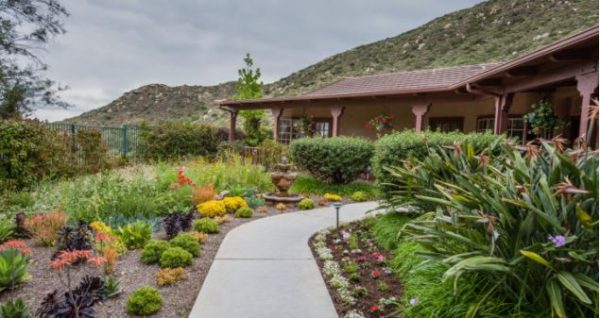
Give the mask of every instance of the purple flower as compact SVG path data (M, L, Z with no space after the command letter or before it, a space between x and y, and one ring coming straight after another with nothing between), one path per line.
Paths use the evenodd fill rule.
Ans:
M409 304L412 306L414 306L418 304L418 299L417 297L413 297L415 298L411 298L409 301Z
M561 247L565 245L566 243L566 238L562 235L556 235L554 236L549 236L548 238L553 244L554 242L555 247Z

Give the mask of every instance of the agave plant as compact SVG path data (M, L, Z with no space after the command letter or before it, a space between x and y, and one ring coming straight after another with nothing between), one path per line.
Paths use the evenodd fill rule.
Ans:
M388 169L395 177L401 179L401 184L392 203L407 202L423 214L403 227L401 234L411 236L428 249L426 257L448 265L444 278L454 280L455 292L460 293L460 278L466 275L478 275L480 286L479 296L469 309L467 316L474 317L482 312L491 299L502 299L503 304L496 307L494 314L506 315L521 314L547 317L551 316L566 317L568 313L580 316L598 316L598 154L580 150L563 152L558 141L533 143L521 148L506 144L501 153L494 157L484 152L476 155L469 145L455 145L454 149L436 148L424 162L410 161L403 166Z
M10 248L0 253L0 291L7 289L11 289L23 282L27 281L30 277L27 271L28 269L28 258L17 250L18 249Z
M12 299L5 302L4 304L0 305L0 318L27 318L29 315L29 310L20 297L15 300Z

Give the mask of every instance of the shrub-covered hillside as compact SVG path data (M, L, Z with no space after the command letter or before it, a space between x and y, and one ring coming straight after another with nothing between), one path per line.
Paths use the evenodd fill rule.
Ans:
M590 26L596 25L598 20L598 0L490 0L470 8L447 14L419 27L399 35L354 48L332 56L268 85L266 89L267 95L278 96L300 94L331 83L344 77L405 70L480 63L505 60L544 45ZM216 109L213 100L229 98L233 95L234 84L230 82L210 87L189 86L171 87L163 85L152 85L150 89L138 89L126 94L108 105L68 120L73 122L117 124L142 120L170 119L187 117L213 123L225 123L224 114ZM187 92L193 92L188 97Z

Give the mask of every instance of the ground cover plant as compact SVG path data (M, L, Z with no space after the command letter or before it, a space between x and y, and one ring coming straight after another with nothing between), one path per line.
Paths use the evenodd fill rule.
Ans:
M343 225L339 231L328 229L321 231L311 239L311 246L324 276L340 317L386 317L397 314L402 288L389 263L392 255L376 242L369 230L370 222L355 222Z
M374 200L378 198L378 189L374 184L363 181L357 181L346 184L337 184L327 183L312 176L308 175L299 175L292 186L290 190L292 193L311 194L323 196L327 193L334 193L346 197L351 197L356 192L363 192L368 200Z

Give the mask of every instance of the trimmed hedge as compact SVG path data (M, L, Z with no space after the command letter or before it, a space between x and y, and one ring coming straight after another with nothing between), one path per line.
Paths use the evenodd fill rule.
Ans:
M142 158L150 160L159 160L178 159L187 156L206 156L210 157L216 155L218 149L219 139L216 130L209 126L188 122L172 121L158 123L160 124L144 131L141 137L141 141L138 147L139 154Z
M349 183L356 179L359 174L367 169L374 150L373 143L364 138L352 137L344 137L322 138L304 138L293 141L290 145L290 149L293 162L300 168L308 170L312 175L325 181L341 184Z
M456 141L462 145L472 144L476 153L485 148L494 144L500 144L508 140L504 135L499 136L488 132L484 133L470 133L466 134L459 132L450 132L446 133L442 132L430 131L417 132L413 130L404 130L406 131L393 133L380 138L375 144L375 151L372 160L373 173L377 180L381 192L384 197L389 197L390 193L395 188L391 184L393 180L385 167L398 165L402 165L402 161L410 156L420 159L424 159L429 155L430 147L443 146L453 146ZM499 147L492 148L499 150Z

